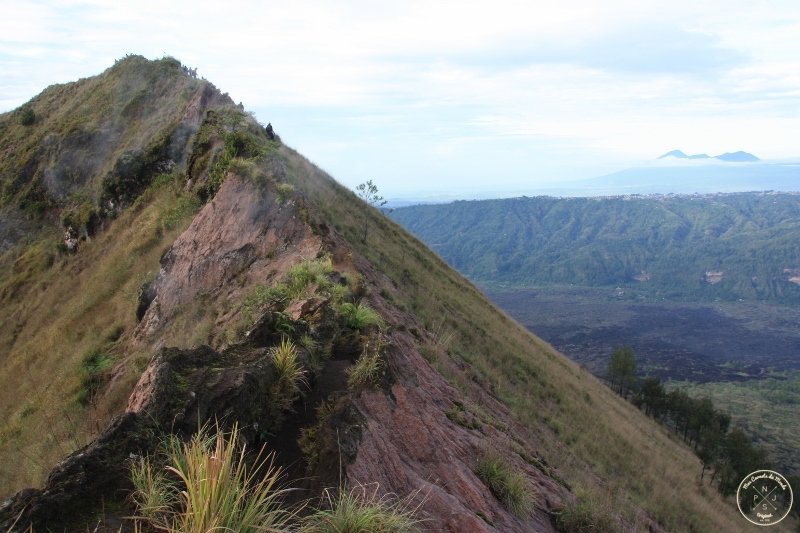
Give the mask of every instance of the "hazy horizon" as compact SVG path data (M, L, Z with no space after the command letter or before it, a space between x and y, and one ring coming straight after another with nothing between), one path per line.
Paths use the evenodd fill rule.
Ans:
M143 2L134 8L104 0L82 2L2 2L4 16L0 24L0 110L7 111L21 105L49 85L98 74L129 52L152 58L172 55L229 94L265 124L270 121L284 140L349 187L371 178L390 199L456 194L464 198L556 187L634 167L675 149L712 155L744 150L768 161L797 158L796 140L800 135L800 4L774 1L768 9L745 1L704 3L700 8L690 1L663 3L616 0L599 5L584 0L557 7L544 2L438 3L411 2L379 7L367 2L240 3L223 12L218 4Z

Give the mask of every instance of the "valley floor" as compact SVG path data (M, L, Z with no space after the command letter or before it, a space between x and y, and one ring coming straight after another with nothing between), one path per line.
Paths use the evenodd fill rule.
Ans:
M616 346L627 345L635 350L639 376L656 376L664 382L684 388L694 396L710 396L718 407L732 415L734 423L745 428L788 474L799 474L800 438L796 425L797 407L800 403L800 331L796 326L800 321L800 309L756 302L702 303L633 300L616 290L575 287L509 290L492 288L485 290L489 298L526 327L596 375L605 377L610 353Z

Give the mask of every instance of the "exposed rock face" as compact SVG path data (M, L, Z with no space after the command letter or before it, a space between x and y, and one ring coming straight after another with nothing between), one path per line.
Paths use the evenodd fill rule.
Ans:
M190 226L176 241L162 259L160 272L149 290L155 295L136 332L136 337L142 341L152 341L158 346L158 333L176 308L193 300L201 292L218 294L224 293L226 298L233 299L241 295L241 288L268 281L303 260L315 258L322 249L322 241L300 217L297 207L291 202L279 202L273 187L266 187L260 190L253 184L230 174L216 195L197 215ZM231 283L236 278L239 282Z
M347 477L352 482L377 483L381 489L404 495L418 491L426 526L438 531L553 531L548 511L562 503L569 492L541 471L525 462L522 457L513 451L506 435L491 425L481 423L479 428L469 429L450 420L445 413L458 405L461 395L444 381L421 356L406 333L398 333L391 336L392 350L388 353L391 370L397 381L386 391L366 392L354 402L367 421L355 461L346 467ZM541 495L535 512L527 519L516 518L496 499L474 472L478 456L489 446L495 447L517 470L524 472L530 483L530 489ZM494 419L498 426L514 424L505 410L496 400L487 397L483 407Z
M82 525L87 522L79 519L96 510L104 498L111 499L130 488L126 460L133 451L148 450L153 436L146 431L142 420L132 413L126 413L116 418L96 441L68 456L51 471L43 490L29 489L21 491L11 499L0 504L0 530L12 532L28 531L30 526L36 531L62 531L73 527L77 530L83 530Z
M456 532L473 531L553 531L551 513L573 499L567 487L551 477L552 471L535 458L536 438L514 421L506 407L488 393L482 394L480 407L473 406L420 355L419 346L429 335L413 316L391 306L381 296L373 295L370 302L390 324L386 362L390 378L381 390L365 390L352 402L367 424L361 428L358 450L352 462L345 465L345 473L350 484L375 483L383 491L405 496L416 493L415 503L420 503L420 515L431 530ZM509 512L476 475L475 470L480 455L490 449L501 455L516 470L524 473L536 501L534 511L528 516L520 519ZM386 280L368 264L360 260L355 263L371 287L381 286ZM417 338L411 331L418 332L423 338Z

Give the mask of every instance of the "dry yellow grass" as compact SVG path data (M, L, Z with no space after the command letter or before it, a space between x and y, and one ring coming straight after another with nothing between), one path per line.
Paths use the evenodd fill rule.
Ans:
M4 342L10 335L8 328L13 328L15 337L0 361L0 457L15 459L0 461L0 497L26 486L40 486L48 470L65 455L87 442L123 404L140 368L118 357L113 358L120 383L116 395L86 409L74 400L81 383L81 361L87 351L100 347L111 354L122 355L119 346L136 324L135 310L139 286L157 273L161 255L188 223L188 215L169 229L164 224L164 216L174 205L177 196L169 186L154 191L149 191L137 207L126 212L94 240L84 243L80 253L74 256L59 256L51 267L33 277L33 281L20 287L14 298L1 302L8 321L3 328ZM122 341L111 341L121 330Z

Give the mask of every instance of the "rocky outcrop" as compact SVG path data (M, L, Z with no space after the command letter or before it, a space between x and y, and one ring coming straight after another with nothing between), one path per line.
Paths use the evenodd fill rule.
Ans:
M160 271L148 291L153 296L135 334L137 342L160 344L159 334L178 308L194 300L200 292L233 301L241 299L245 289L256 283L267 283L286 273L290 267L304 260L315 258L322 250L322 241L302 218L296 200L281 203L273 185L266 184L260 189L252 182L231 174L211 201L203 207L188 228L162 257Z
M387 390L365 392L354 402L366 421L355 460L345 468L351 483L377 483L382 490L401 495L418 494L421 515L434 530L455 532L506 531L552 531L550 512L562 505L569 496L569 491L541 470L525 461L519 452L515 452L511 435L518 439L526 432L515 424L504 407L496 400L488 398L481 407L488 414L487 423L460 424L445 414L461 407L463 397L432 369L419 353L408 333L398 332L390 336L392 349L387 352L387 361L396 380ZM500 454L528 479L530 489L537 499L535 511L528 517L519 518L510 513L477 476L475 470L479 456L490 448Z

